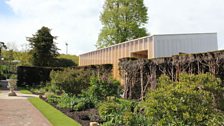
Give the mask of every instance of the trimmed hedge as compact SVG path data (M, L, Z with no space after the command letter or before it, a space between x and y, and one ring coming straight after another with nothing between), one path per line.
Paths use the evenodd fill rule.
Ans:
M50 73L53 69L54 71L63 70L63 68L53 67L43 67L25 66L18 66L17 69L17 85L20 86L31 85L29 86L36 85L44 84L49 81L50 81ZM90 70L94 72L92 73L96 73L100 75L105 74L111 74L112 70L112 64L104 64L102 65L95 65L85 66L71 67L71 68L79 70L80 69L86 70Z
M62 70L62 68L57 68L45 67L41 67L25 66L18 66L17 69L17 84L18 86L31 85L38 85L42 83L47 83L45 82L50 81L50 72L53 70Z

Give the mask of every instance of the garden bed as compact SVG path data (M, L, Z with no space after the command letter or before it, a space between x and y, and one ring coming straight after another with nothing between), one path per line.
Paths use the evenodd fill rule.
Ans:
M53 106L57 109L62 112L66 115L79 123L83 126L89 126L90 122L101 122L97 109L93 108L94 109L89 109L82 111L76 111L69 109L61 108L56 105L57 104L49 103L46 98L41 97L41 99L42 99Z

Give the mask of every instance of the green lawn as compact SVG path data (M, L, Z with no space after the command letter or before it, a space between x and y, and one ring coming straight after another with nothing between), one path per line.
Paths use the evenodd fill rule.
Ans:
M31 94L33 93L28 90L24 89L20 89L20 91L19 89L20 93L27 94Z
M38 98L29 98L29 100L43 115L50 121L53 126L80 126L80 124L76 122L72 119L67 116L52 106L44 101Z

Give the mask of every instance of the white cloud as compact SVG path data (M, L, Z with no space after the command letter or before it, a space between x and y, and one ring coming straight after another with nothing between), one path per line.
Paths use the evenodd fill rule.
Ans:
M101 0L96 2L91 0L73 1L75 0L62 0L64 1L58 0L8 0L7 3L13 10L16 16L13 18L8 19L5 17L0 18L0 19L4 18L0 22L0 26L4 27L5 31L0 31L1 35L4 34L5 38L3 37L4 41L12 41L21 43L26 41L25 37L30 36L36 32L37 30L43 26L46 26L52 29L52 34L58 36L56 42L58 43L58 47L61 48L61 52L65 54L65 42L69 43L69 53L78 54L95 49L94 45L97 39L98 33L100 30L100 25L99 16L101 9L103 5L103 1ZM9 36L13 36L13 38Z
M16 42L18 46L26 43L26 37L30 36L43 26L47 26L53 29L51 34L58 36L57 43L62 53L65 53L65 42L68 42L69 46L69 53L78 54L93 50L95 49L95 45L101 26L99 19L99 16L103 6L104 0L34 0L7 0L7 4L11 7L14 13L14 16L4 16L0 14L0 37L1 41L12 42ZM220 48L224 48L224 33L224 27L222 27L224 20L224 7L223 9L224 1L222 0L145 0L145 4L148 8L149 18L149 22L147 26L148 31L152 33L174 33L197 32L218 32L219 44Z
M146 2L149 6L149 16L151 17L149 21L149 25L148 28L154 33L175 33L208 32L218 32L219 49L223 49L224 47L224 27L222 27L224 24L224 7L223 9L224 1L222 0L167 0L169 1L163 0L151 0Z

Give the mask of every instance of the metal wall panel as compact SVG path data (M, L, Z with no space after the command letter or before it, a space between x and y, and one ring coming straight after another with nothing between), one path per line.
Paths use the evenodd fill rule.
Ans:
M167 57L178 54L181 52L184 53L196 53L212 51L218 50L217 35L216 33L201 33L196 34L189 34L163 35L157 35L153 36L154 41L154 46L155 52L154 50L155 55L154 56L155 58L160 57Z

